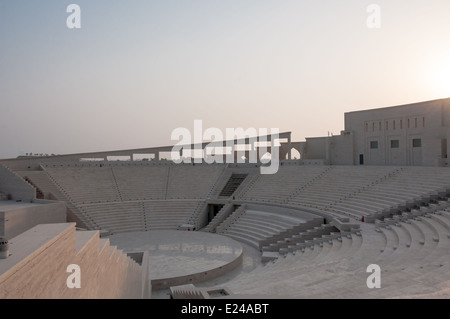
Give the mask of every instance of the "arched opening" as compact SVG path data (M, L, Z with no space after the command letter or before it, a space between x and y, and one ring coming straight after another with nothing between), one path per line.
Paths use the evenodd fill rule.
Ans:
M290 151L291 153L291 159L293 160L297 160L301 159L301 155L299 151L297 149L293 148L292 147ZM290 158L289 157L289 153L286 154L286 159Z
M271 160L271 154L270 152L266 152L265 154L260 157L260 162L263 164L268 164Z

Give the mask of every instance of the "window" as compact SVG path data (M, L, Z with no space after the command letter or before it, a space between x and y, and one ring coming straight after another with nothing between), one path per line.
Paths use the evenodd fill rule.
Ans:
M383 123L379 122L379 131L383 130L382 129L382 124Z
M422 121L423 127L425 127L425 119L423 116Z
M399 140L391 140L391 148L399 148Z
M402 124L402 120L400 120L400 128L401 130L403 125Z
M388 121L386 121L385 124L385 129L388 130L389 129L388 126Z
M375 126L375 122L373 122L372 125L372 132L374 132Z
M410 126L410 119L408 119L407 129L408 128L409 130Z
M368 132L368 123L365 123L365 132Z
M378 149L378 141L371 141L370 144L370 149Z
M396 122L397 121L393 120L393 130L397 129L396 128Z
M417 118L415 118L415 128L417 128Z
M412 142L413 146L412 144L413 148L415 148L421 147L421 139L413 139Z

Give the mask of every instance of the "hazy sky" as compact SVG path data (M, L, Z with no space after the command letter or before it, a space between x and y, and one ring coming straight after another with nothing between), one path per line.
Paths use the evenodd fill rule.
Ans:
M292 131L294 140L300 141L307 137L326 136L328 131L338 134L344 127L344 112L450 97L450 0L391 0L387 1L337 0L129 0L125 1L99 0L44 1L0 0L0 158L13 157L29 152L58 154L171 145L171 131L178 127L192 129L194 119L203 120L203 127L232 128L277 128L281 131ZM78 4L81 9L81 29L68 29L66 22L70 14L65 11L70 3ZM367 24L369 4L376 4L380 7L381 29L370 29Z

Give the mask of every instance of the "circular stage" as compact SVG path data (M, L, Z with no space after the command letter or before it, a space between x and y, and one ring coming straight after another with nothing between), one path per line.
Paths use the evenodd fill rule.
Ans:
M149 251L149 276L153 290L165 289L171 286L181 285L189 283L193 284L215 278L225 274L242 264L243 249L240 243L228 237L206 232L196 232L169 230L157 230L153 231L121 233L109 236L111 244L126 252Z

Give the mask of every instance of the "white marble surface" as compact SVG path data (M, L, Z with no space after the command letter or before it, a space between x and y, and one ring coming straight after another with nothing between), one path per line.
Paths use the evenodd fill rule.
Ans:
M155 279L182 276L209 270L225 265L233 261L241 255L243 250L241 244L230 238L215 234L203 232L194 232L170 230L154 230L156 231L123 233L116 234L109 237L111 244L125 251L149 251L149 273L151 280Z

